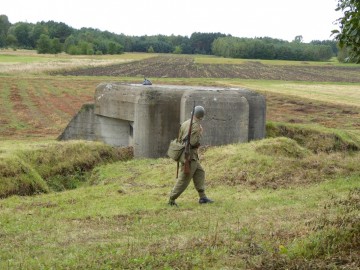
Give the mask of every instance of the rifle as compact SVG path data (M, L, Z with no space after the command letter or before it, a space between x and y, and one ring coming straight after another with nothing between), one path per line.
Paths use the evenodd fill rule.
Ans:
M185 155L184 172L186 174L190 174L190 162L191 164L190 152L191 144L190 144L192 128L193 119L195 112L195 100L194 102L190 123L190 124L187 136L186 135L185 148Z

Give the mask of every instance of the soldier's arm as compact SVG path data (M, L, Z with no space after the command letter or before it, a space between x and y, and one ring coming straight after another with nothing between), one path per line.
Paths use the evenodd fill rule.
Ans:
M192 146L196 146L200 144L200 140L202 136L202 128L200 124L198 123L193 123L193 125L191 135L190 143Z

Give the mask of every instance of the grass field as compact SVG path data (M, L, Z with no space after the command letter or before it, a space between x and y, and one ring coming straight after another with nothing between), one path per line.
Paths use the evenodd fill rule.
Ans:
M79 68L103 66L134 61L145 59L154 55L139 53L131 53L113 56L108 55L92 56L72 56L65 54L50 55L48 54L38 54L34 51L24 50L10 51L12 50L0 50L0 74L15 74L20 77L24 71L26 75L31 74L41 74L53 70L70 70Z
M305 99L323 102L326 103L336 104L354 107L360 106L359 88L359 84L340 83L301 83L295 82L273 81L242 81L233 83L232 86L237 87L244 87L260 91L265 93L268 92L281 94L295 96L301 99Z
M360 66L333 63L312 63L235 60L204 56L177 56L145 54L126 54L119 56L81 57L38 55L28 51L0 51L0 198L0 269L360 269L360 263L360 113ZM131 149L116 149L94 142L60 142L54 141L83 103L92 102L95 89L100 82L109 81L140 83L150 70L152 83L244 87L264 93L267 100L267 138L262 141L201 149L201 160L207 174L207 195L216 201L210 205L199 205L192 184L178 200L179 208L167 207L167 198L175 180L176 165L170 159L131 159ZM219 75L241 70L258 78ZM283 80L274 76L281 69ZM295 79L300 67L303 72Z

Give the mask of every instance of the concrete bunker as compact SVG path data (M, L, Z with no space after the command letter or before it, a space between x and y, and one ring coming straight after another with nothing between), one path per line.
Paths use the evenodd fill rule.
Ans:
M148 157L153 158L165 156L169 142L177 136L180 124L189 117L194 104L205 106L206 114L202 124L205 131L202 141L203 145L220 145L245 142L265 138L266 104L264 96L250 90L238 88L229 88L186 86L160 85L148 85L113 83L102 83L96 88L94 104L85 104L73 118L58 139L62 140L79 139L101 141L110 145L119 147L134 146L134 157Z

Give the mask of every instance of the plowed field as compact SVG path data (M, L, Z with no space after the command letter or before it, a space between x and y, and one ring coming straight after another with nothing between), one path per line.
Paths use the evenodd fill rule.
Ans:
M234 64L205 64L196 62L196 57L187 56L162 55L151 58L134 62L95 68L80 69L62 74L75 76L30 76L26 77L0 76L0 139L56 138L62 131L84 103L93 102L93 97L96 86L102 81L117 81L139 83L143 80L142 76L150 77L157 84L196 84L217 85L233 87L242 86L261 91L267 98L267 120L295 123L316 123L326 127L330 127L355 130L360 133L360 107L357 103L360 95L360 66L318 65L301 63L297 65L267 64L256 61L245 61ZM261 80L282 80L279 82L275 81L271 84ZM94 76L117 76L112 79ZM76 77L77 75L94 77ZM283 82L291 80L295 82ZM246 82L252 82L249 86ZM306 95L299 95L306 92ZM315 81L320 83L310 83Z
M275 65L265 64L259 61L246 61L240 64L208 64L196 63L194 56L184 56L163 55L139 61L103 67L97 67L61 73L65 75L86 76L142 76L155 78L164 78L168 77L175 78L233 78L244 79L267 80L304 81L333 82L360 82L360 66L342 66L329 64L327 65L312 65L305 63L298 65Z
M96 83L83 80L79 81L74 80L68 81L58 78L50 79L28 78L11 78L5 77L0 79L0 138L9 138L16 139L36 137L57 137L61 131L82 106L82 104L93 100L93 96Z

